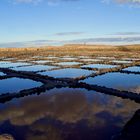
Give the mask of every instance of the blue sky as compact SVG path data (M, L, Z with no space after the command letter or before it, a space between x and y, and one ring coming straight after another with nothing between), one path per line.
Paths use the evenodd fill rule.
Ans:
M0 3L0 43L13 42L27 41L38 40L69 40L87 38L107 37L114 36L112 37L127 36L140 36L140 0L1 0Z

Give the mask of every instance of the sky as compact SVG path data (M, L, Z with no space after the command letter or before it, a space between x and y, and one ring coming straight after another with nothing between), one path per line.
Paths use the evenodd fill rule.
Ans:
M17 42L27 41L44 40L62 40L60 41L91 38L124 37L140 37L140 0L0 0L0 43Z

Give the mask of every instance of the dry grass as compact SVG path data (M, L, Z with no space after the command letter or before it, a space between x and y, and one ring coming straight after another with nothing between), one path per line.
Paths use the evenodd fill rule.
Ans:
M0 48L0 57L21 57L41 55L45 56L49 55L60 56L66 55L77 56L81 55L84 56L84 55L89 56L99 55L110 56L114 55L123 56L127 55L129 58L129 56L133 56L140 57L140 45L135 45L119 46L95 45L83 45L77 44L79 45L72 44L74 45L67 45L56 47L48 47L28 48Z

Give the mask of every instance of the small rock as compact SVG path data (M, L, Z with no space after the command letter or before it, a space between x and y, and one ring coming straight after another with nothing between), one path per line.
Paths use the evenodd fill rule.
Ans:
M14 139L11 135L7 134L2 134L4 135L0 135L0 140L14 140Z

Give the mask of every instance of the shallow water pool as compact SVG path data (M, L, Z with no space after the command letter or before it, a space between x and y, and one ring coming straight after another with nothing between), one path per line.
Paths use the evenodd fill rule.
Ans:
M116 60L112 61L112 62L120 64L129 64L133 62L131 61L119 60Z
M57 65L66 66L78 65L82 63L76 62L59 62L61 63L56 63Z
M15 67L22 66L31 65L30 63L18 62L14 62L16 63L12 62L6 61L8 62L4 61L0 61L0 68L4 68Z
M131 74L127 74L116 72L112 73L109 73L102 75L94 77L95 78L90 77L82 81L83 82L87 83L87 84L103 86L110 88L112 88L120 90L132 91L133 92L140 93L140 75Z
M3 93L8 93L17 92L21 90L28 89L40 86L42 85L42 83L27 79L15 78L7 78L9 79L0 80L0 94Z
M89 75L95 71L84 70L82 69L71 68L67 68L65 69L53 70L51 71L41 72L38 74L45 75L46 75L57 78L73 78L85 75L87 75L85 76Z
M6 74L2 72L0 72L0 76L5 76Z
M54 61L48 60L36 60L38 61L34 61L32 62L44 64L45 63L52 62Z
M134 67L129 67L122 70L125 70L133 72L140 72L140 66L132 66Z
M102 64L90 64L86 65L83 65L82 68L86 67L87 68L95 68L102 69L111 68L118 67L116 65L112 65Z
M57 67L54 66L42 65L34 65L30 66L25 66L23 67L11 68L18 71L33 71L34 72L44 70L49 70Z

